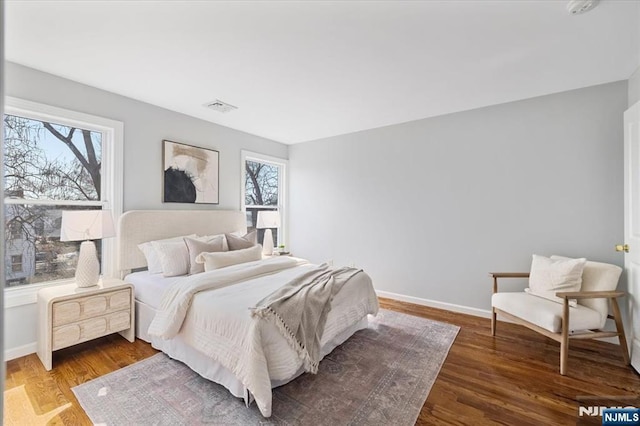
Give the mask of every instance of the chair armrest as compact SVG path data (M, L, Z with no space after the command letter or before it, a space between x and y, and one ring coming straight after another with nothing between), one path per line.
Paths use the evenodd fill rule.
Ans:
M530 274L529 272L489 272L489 276L493 278L493 294L497 293L498 289L497 286L497 282L498 278L528 278Z
M531 275L530 274L529 272L489 272L489 276L493 278L527 278Z
M626 293L621 291L580 291L578 292L557 292L556 297L567 299L579 299L602 298L613 298L622 297L626 295Z

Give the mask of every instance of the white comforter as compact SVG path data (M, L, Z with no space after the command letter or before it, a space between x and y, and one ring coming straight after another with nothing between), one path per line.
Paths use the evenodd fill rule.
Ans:
M149 328L149 335L169 340L179 333L181 338L196 349L219 362L233 373L252 394L263 416L271 416L271 380L285 380L291 378L299 371L302 361L272 324L252 318L250 310L257 302L294 278L315 267L302 260L288 257L269 259L230 267L195 275L167 290L157 314ZM322 339L323 343L331 340L351 325L369 314L377 314L378 302L369 277L363 273L359 273L334 298ZM338 309L343 304L350 304L349 309Z

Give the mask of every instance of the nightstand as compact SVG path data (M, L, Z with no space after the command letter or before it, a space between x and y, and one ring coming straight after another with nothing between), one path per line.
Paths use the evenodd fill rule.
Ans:
M116 279L101 279L97 286L80 288L73 284L49 287L38 291L38 330L37 353L47 371L52 369L52 352L67 347L118 332L130 342L135 341L134 306L134 290L132 285Z

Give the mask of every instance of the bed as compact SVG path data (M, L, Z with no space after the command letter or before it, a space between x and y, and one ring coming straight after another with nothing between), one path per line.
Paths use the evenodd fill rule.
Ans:
M135 286L136 337L151 343L153 347L182 362L202 376L225 387L236 397L243 398L248 404L254 399L263 416L269 417L271 413L271 388L290 382L305 371L300 355L287 342L275 325L254 318L250 310L258 301L294 279L319 267L304 260L287 256L267 258L193 275L168 277L146 270L146 258L137 246L147 242L185 235L212 235L230 233L245 234L245 214L235 211L186 211L130 211L123 214L119 223L118 258L121 277ZM359 271L351 277L331 301L331 309L327 315L319 350L321 358L348 339L355 332L368 326L367 314L377 314L378 304L369 276Z

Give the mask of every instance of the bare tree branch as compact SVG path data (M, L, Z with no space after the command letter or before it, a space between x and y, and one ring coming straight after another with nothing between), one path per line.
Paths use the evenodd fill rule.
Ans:
M67 146L78 160L87 170L91 175L92 173L92 166L89 162L78 149L73 143L71 139L63 135L59 132L49 123L43 122L44 127L52 134ZM73 135L73 128L71 132L70 130L70 135ZM94 178L94 185L96 184L96 180ZM94 176L92 174L92 179Z
M82 133L87 153L89 167L85 166L85 167L91 176L99 197L100 194L101 182L100 168L101 170L101 162L97 159L94 145L91 136L91 131L82 129Z

